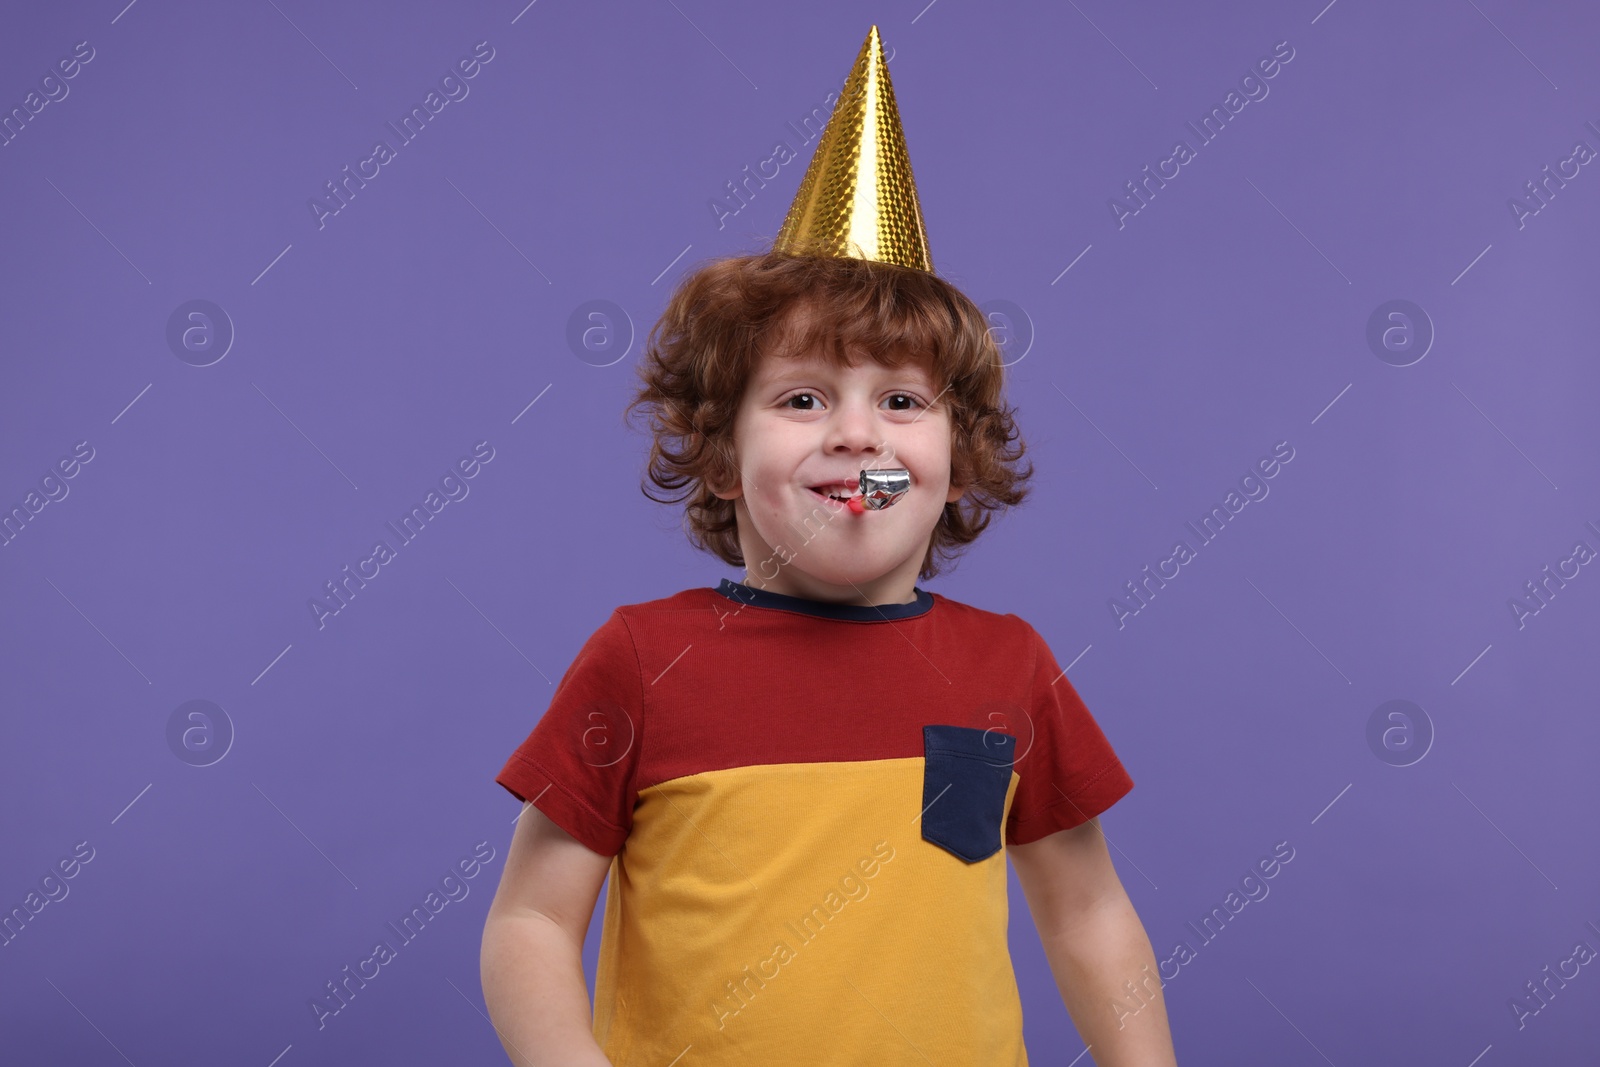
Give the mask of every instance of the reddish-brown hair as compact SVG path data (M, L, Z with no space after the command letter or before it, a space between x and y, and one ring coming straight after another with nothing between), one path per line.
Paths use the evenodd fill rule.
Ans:
M926 581L986 528L993 512L1022 502L1033 467L1016 468L1026 448L1002 394L1003 361L982 311L953 285L931 273L878 261L770 253L712 260L683 278L649 335L638 369L640 387L623 414L626 423L638 409L647 413L653 440L647 468L648 481L671 496L657 496L641 481L643 495L662 504L688 501L685 511L690 542L733 566L746 567L738 537L733 501L716 497L711 488L738 484L732 430L746 387L762 355L787 356L811 351L841 367L866 355L889 367L928 357L937 399L949 406L952 431L951 480L968 488L960 500L945 505L918 576Z

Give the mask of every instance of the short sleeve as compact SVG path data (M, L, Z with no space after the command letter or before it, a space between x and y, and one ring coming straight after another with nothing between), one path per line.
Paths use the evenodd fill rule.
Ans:
M1132 789L1134 783L1100 728L1055 659L1043 638L1029 626L1028 633L1035 650L1028 709L1032 737L1018 737L1019 744L1029 746L1015 758L1014 768L1020 777L1007 826L1007 844L1027 844L1057 831L1081 825L1101 813Z
M620 612L616 611L589 637L559 683L548 707L527 738L514 750L495 780L520 800L532 802L545 815L592 851L609 856L619 852L631 829L643 727L643 682L639 659L628 626Z

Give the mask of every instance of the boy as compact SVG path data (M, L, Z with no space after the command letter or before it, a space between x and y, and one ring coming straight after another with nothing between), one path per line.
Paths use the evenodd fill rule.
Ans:
M1066 1006L1100 1066L1175 1064L1150 944L1111 863L1096 818L1134 784L1040 636L1022 618L983 611L915 587L1026 493L1015 427L1001 397L1001 360L980 310L932 271L881 46L873 26L772 252L712 262L684 279L650 337L635 404L653 415L650 481L683 496L691 541L745 571L743 580L619 608L586 642L538 723L495 780L525 802L483 935L483 986L500 1037L516 1065L867 1064L1026 1065L1020 1002L1007 948L1007 855L1016 869ZM906 495L881 511L848 507L862 470L892 467L909 472ZM601 883L609 873L592 1027L580 954Z

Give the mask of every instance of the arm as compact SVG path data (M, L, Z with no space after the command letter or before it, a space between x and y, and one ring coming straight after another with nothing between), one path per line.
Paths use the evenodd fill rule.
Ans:
M597 896L612 861L580 843L530 804L517 823L483 933L480 964L484 997L498 1034L515 1067L544 1067L557 1064L578 1067L610 1067L592 1034L592 1010L582 964L582 949Z
M1099 1067L1177 1067L1154 955L1150 942L1112 864L1097 817L1075 828L1057 831L1035 842L1007 847L1062 997L1077 1029ZM1131 983L1135 996L1124 983Z

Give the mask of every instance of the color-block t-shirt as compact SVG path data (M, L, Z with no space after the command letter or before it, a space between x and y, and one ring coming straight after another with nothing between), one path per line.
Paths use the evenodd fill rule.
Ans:
M874 607L831 604L724 582L617 609L588 640L559 683L548 709L495 779L611 863L595 986L593 1033L615 1067L745 1064L1026 1065L1021 1008L1007 943L1006 845L1027 843L1097 816L1132 788L1132 780L1039 634L1019 616L992 613L919 589L914 602Z

